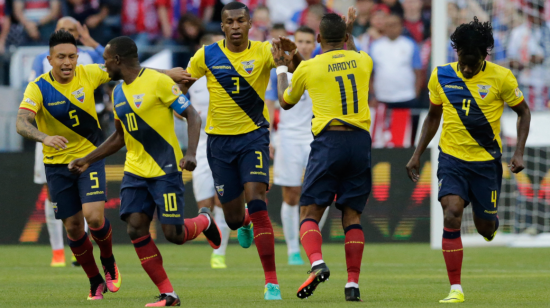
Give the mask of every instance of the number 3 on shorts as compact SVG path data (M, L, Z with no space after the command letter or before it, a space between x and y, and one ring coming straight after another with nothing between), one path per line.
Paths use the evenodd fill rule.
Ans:
M92 189L99 188L99 180L97 176L97 172L91 172L90 175L90 180L95 181L95 185L92 185L91 187Z
M263 168L263 164L262 153L261 151L254 151L256 152L254 153L258 155L258 159L260 164L255 166L257 168L261 169Z
M174 193L169 193L167 194L163 194L164 199L165 203L165 211L168 212L173 211L177 211L177 207L176 194Z

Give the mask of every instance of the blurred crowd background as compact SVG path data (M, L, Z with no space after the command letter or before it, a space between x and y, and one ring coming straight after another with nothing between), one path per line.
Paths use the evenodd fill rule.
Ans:
M370 105L373 112L373 125L371 129L374 147L408 147L413 145L421 112L430 106L426 87L432 68L430 62L431 48L431 0L240 0L251 9L253 25L249 39L263 41L282 35L291 36L298 27L305 25L318 32L320 19L327 12L346 13L349 6L355 6L359 13L352 33L358 47L372 56L374 63L373 79L371 83ZM46 46L60 16L71 16L89 29L91 37L103 45L116 36L127 35L137 42L142 60L167 49L173 52L173 65L185 67L190 57L201 45L201 37L210 34L220 34L221 8L231 0L0 0L0 53L2 57L0 81L3 85L10 86L10 58L20 48L28 46ZM549 110L550 60L550 0L447 0L449 35L461 23L469 22L475 15L482 21L492 21L495 37L495 48L489 57L491 61L512 68L532 109ZM98 104L102 104L106 124L109 119L109 91L112 85L107 85L103 95L97 96ZM456 61L456 54L448 43L448 62ZM312 54L320 54L319 47Z

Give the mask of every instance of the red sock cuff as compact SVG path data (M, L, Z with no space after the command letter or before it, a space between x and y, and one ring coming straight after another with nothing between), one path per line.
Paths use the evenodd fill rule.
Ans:
M135 244L139 244L139 243L151 238L150 234L148 234L146 235L141 237L134 240L131 240L131 241L135 246Z
M458 232L462 229L456 229L448 228L444 227L444 231L453 232Z
M105 225L106 219L104 218L102 223L100 227L96 228L94 228L90 226L89 227L90 230L94 231L98 231L102 229Z

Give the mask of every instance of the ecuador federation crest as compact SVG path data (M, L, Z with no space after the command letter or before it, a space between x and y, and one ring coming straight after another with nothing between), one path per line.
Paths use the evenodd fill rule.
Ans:
M491 85L482 85L478 84L478 91L482 99L483 99L489 94L489 90L491 87Z
M85 95L84 88L82 87L77 90L71 93L80 103L83 103L85 99Z
M224 195L224 185L216 185L216 189L219 195L222 196Z
M140 107L143 101L143 98L145 94L140 94L136 95L133 95L134 100L134 104L137 108L141 108Z
M245 61L240 63L244 66L243 67L248 74L251 74L254 68L254 64L255 60L251 60L249 61Z

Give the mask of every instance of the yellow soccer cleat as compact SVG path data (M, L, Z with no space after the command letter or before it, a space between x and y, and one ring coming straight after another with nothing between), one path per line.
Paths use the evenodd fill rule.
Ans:
M211 268L214 269L223 269L227 268L225 261L225 255L221 255L213 254L211 256Z
M496 236L497 231L495 231L490 239L485 237L483 237L487 242L491 242Z
M439 303L461 303L465 301L463 292L459 291L461 290L454 289L450 291L449 295L445 298L439 301Z

